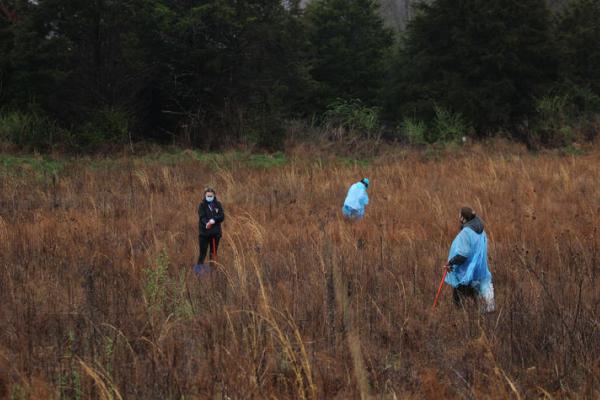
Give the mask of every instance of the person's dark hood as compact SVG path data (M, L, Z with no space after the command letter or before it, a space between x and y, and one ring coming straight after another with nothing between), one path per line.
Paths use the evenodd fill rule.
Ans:
M484 230L484 224L482 220L478 217L477 216L463 225L463 229L465 228L469 228L471 229L478 234L481 234Z

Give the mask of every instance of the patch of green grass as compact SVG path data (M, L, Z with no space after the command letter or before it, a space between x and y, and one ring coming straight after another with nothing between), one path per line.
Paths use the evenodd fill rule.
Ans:
M11 175L20 176L31 174L42 177L61 173L69 165L81 166L96 171L107 171L127 168L132 162L134 167L139 168L152 165L173 166L188 162L199 162L222 168L269 168L278 167L286 164L288 160L282 152L270 154L255 154L234 150L221 153L197 151L189 149L185 150L175 150L153 153L129 159L116 157L96 158L92 157L72 158L67 157L59 160L34 155L24 156L0 155L0 169Z
M570 145L564 147L560 149L560 153L561 155L570 156L580 156L585 155L585 151L581 148L573 145L574 144L570 144Z
M169 152L163 152L152 154L142 157L143 162L146 164L156 164L170 166L176 165L192 158L186 151L171 151Z
M253 154L236 150L224 152L225 153L213 153L190 150L185 150L183 153L195 160L221 167L235 166L239 167L262 168L267 168L276 167L284 165L287 161L284 153L278 152L271 154Z
M221 153L207 152L193 151L196 160L205 163L212 164L216 166L225 166L237 162L243 161L244 157L244 153L234 150Z
M119 160L109 158L95 159L86 158L78 161L84 163L84 165L94 171L110 171L122 168L124 164L118 161Z
M371 165L373 161L373 160L368 158L364 159L360 159L351 157L343 156L339 156L338 158L337 156L338 161L342 163L345 166L351 167L352 166L367 167Z
M287 160L284 154L280 152L278 152L271 154L260 154L250 155L247 161L247 166L255 168L269 168L281 166L285 164Z
M57 174L65 168L67 161L65 160L56 160L45 157L29 156L16 156L0 154L0 165L7 173L19 175L31 172L37 176Z
M178 150L164 151L143 156L133 162L137 164L152 165L160 165L171 166L186 162L195 161L212 164L216 166L225 166L229 163L244 160L244 154L238 151L230 151L222 153L204 152L197 150L187 149L185 150Z

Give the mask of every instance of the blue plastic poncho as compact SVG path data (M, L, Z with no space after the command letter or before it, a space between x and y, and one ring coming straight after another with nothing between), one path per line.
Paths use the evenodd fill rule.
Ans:
M448 260L450 260L457 255L465 256L467 260L460 265L455 265L452 271L447 274L445 282L453 287L463 285L472 287L479 292L480 295L484 295L491 290L491 286L492 276L489 270L487 258L487 237L485 231L477 234L472 228L464 227L454 240L449 251Z
M363 218L365 211L365 207L369 202L366 185L361 182L357 182L350 187L345 200L344 205L342 210L345 216L350 217L354 217Z

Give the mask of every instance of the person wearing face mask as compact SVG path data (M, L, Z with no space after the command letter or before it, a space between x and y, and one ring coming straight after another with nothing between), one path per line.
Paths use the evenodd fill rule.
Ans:
M462 207L459 213L460 231L452 243L449 253L448 260L443 267L448 271L444 282L453 287L453 299L456 306L461 306L465 297L476 296L482 299L484 303L482 308L483 312L493 312L495 308L494 297L494 292L491 273L489 269L487 257L487 236L484 230L484 223L470 207Z
M199 248L200 252L198 264L204 264L209 246L211 251L211 259L217 252L222 232L221 225L225 217L223 208L221 204L217 199L215 190L209 187L204 190L204 198L198 207L199 223Z

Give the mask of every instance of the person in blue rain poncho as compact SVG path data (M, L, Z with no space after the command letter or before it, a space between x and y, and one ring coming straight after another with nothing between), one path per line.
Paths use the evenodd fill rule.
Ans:
M343 215L349 219L360 219L364 217L366 204L368 206L369 200L367 190L369 186L369 178L363 178L362 180L353 184L349 189L342 208Z
M484 223L470 207L464 207L460 210L459 217L461 227L460 231L454 240L449 251L448 260L444 267L449 271L446 276L445 282L453 287L453 300L457 306L461 306L464 298L476 295L483 300L483 312L493 312L495 308L492 278L488 265L487 252L487 236L484 230Z

